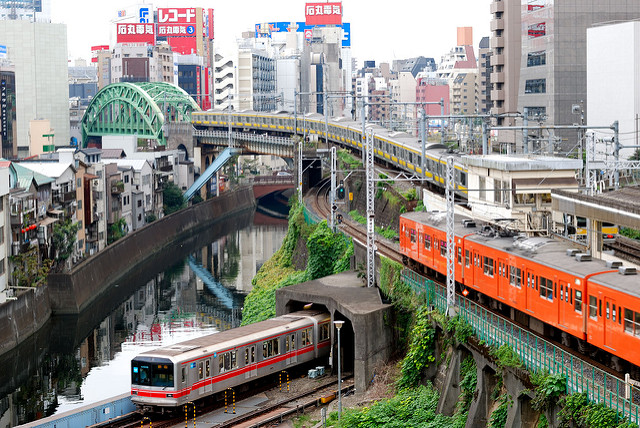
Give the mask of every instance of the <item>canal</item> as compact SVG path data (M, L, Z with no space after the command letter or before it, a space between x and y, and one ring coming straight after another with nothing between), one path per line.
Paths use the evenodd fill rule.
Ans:
M146 266L143 272L138 271L111 287L108 298L96 304L77 317L55 317L32 338L14 350L0 357L0 426L15 426L112 397L129 391L129 367L131 358L139 352L239 326L244 298L251 289L251 281L260 267L280 247L287 230L286 216L274 217L270 214L283 207L272 206L265 210L248 211L219 227L177 243L175 248L176 258L174 265Z

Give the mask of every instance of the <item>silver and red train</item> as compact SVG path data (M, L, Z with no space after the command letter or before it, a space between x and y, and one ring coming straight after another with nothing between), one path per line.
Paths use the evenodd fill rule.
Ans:
M329 355L331 342L330 314L309 309L281 316L264 321L145 352L131 359L131 400L139 409L157 411L170 410L191 401L207 397L230 388L234 388L260 378L310 362Z
M460 289L491 298L496 307L508 313L513 318L551 336L556 335L566 343L573 345L571 338L575 338L578 346L585 347L589 344L631 364L629 369L637 373L640 366L640 279L636 274L635 268L593 258L589 254L579 253L572 243L559 239L515 236L490 226L477 224L470 219L457 219L455 227L455 280ZM445 275L447 270L446 249L446 224L445 213L411 212L400 217L400 249L406 264L425 273ZM624 363L612 357L612 363Z

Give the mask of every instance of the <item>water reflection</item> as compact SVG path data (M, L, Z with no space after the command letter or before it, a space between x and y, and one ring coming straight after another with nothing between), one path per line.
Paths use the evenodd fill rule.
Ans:
M286 232L286 221L275 224L237 224L226 229L227 234L204 243L193 241L192 247L174 251L174 255L188 254L168 267L166 262L154 272L137 272L112 290L107 298L87 313L77 317L53 319L40 333L10 354L0 357L0 426L14 426L112 397L129 391L129 366L131 358L147 348L170 344L238 326L241 321L241 310L245 295L251 288L251 280L259 268L280 246ZM92 321L100 306L118 302L107 316L98 321ZM131 283L138 284L130 292ZM76 341L75 337L85 337Z

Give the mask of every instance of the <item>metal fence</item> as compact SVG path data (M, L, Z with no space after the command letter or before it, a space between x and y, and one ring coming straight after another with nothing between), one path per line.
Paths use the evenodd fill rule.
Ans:
M499 347L507 343L519 357L529 372L547 372L551 374L562 374L566 377L568 394L585 392L591 402L600 403L617 411L619 415L637 424L640 419L640 390L621 379L587 363L562 349L503 318L496 315L472 301L460 296L456 296L456 303L460 317L473 327L475 337L489 345ZM403 281L419 295L424 296L426 304L433 306L441 312L445 312L447 308L446 288L414 272L406 270L402 272Z

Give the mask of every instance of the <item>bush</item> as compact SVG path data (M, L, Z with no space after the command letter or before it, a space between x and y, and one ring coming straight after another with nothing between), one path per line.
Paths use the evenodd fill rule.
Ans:
M401 389L418 386L422 379L424 369L431 363L435 361L434 353L435 349L435 330L431 324L427 307L421 306L416 313L416 320L410 335L411 341L409 350L401 363L401 375L397 383L398 388Z

